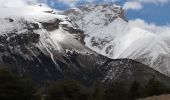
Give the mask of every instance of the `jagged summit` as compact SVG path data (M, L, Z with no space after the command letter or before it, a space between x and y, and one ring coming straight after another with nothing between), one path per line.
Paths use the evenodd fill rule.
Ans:
M126 17L124 15L124 11L120 6L113 4L115 5L109 4L99 4L101 5L95 4L88 4L90 5L86 4L88 5L84 5L77 7L79 8L72 8L65 11L64 12L65 15L69 15L68 16L72 21L77 23L81 29L82 27L83 29L87 28L82 26L87 26L87 24L90 28L89 24L91 24L88 22L93 21L90 23L94 23L95 25L99 25L99 24L107 26L108 25L115 19L117 18L121 18L125 20L126 20Z
M63 14L67 15L70 19L74 22L83 30L85 35L86 35L85 39L86 45L92 49L101 53L101 49L109 42L113 40L114 36L115 38L117 34L118 35L120 36L121 26L126 25L126 17L124 16L124 12L121 7L116 5L105 4L95 5L94 4L90 5L81 6L78 8L72 8L63 12ZM123 32L122 33L123 35Z
M72 20L82 29L83 29L85 36L85 40L86 46L99 53L103 55L113 59L124 58L128 58L136 60L140 62L148 65L164 74L169 75L170 70L169 69L170 52L169 43L167 39L159 34L151 30L146 30L141 27L137 26L133 21L128 22L125 16L124 11L120 6L114 5L104 4L101 4L97 5L91 5L87 6L87 5L79 7L79 8L70 9L63 12L66 15Z

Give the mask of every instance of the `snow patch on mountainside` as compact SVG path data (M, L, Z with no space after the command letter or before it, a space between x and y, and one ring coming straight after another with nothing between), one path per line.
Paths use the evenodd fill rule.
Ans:
M1 33L5 33L7 31L11 31L20 29L20 30L24 27L20 22L20 20L25 20L33 22L39 22L37 21L46 22L51 20L59 19L64 21L66 17L66 16L54 14L50 14L50 12L52 13L56 13L51 9L46 6L41 7L38 5L34 5L36 6L28 6L20 8L20 7L13 8L9 7L4 7L0 8L0 15L1 13L0 18L2 20L0 20L2 24L0 24L1 25L0 30ZM8 20L8 19L12 21L11 24ZM5 32L2 32L3 31Z

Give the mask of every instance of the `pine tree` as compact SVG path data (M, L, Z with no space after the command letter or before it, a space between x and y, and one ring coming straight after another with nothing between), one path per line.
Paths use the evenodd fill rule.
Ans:
M136 81L134 81L131 85L129 91L129 96L130 100L134 100L140 97L140 84Z
M90 100L90 95L87 89L82 85L78 82L73 80L65 80L63 81L59 81L54 84L53 85L49 87L48 92L48 98L46 99L51 100Z
M106 100L128 100L128 91L126 83L122 81L118 81L114 82L107 90L106 88L105 96Z
M145 91L144 92L146 93L145 96L149 96L158 95L162 94L169 93L169 89L170 90L166 85L162 83L154 77L150 79L145 86Z
M11 73L4 69L0 69L0 100L34 100L36 92L36 90L34 86L30 80L24 79L17 76Z

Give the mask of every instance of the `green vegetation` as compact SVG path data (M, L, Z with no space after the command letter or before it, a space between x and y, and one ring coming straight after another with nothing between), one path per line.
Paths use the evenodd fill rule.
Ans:
M134 100L138 98L141 98L156 95L165 94L170 93L170 88L156 79L155 77L151 78L146 84L141 84L136 81L132 82L132 84L125 84L127 83L123 81L119 81L113 82L114 83L108 85L96 84L90 87L85 86L79 82L74 80L64 80L58 81L50 85L49 86L45 95L40 95L37 91L37 89L35 85L29 79L25 78L19 77L6 70L2 69L0 69L0 100L41 100L40 98L44 97L44 100Z
M129 94L128 95L130 96L128 96L130 100L134 100L141 97L141 90L140 92L141 87L139 83L136 81L134 81L131 85L129 89Z
M143 85L141 84L136 81L132 82L133 83L129 85L125 83L127 82L122 81L118 81L114 82L110 85L106 86L106 87L99 84L96 84L90 88L88 88L79 83L79 82L71 80L72 81L60 81L50 86L48 93L48 100L136 100L136 99L150 96L163 94L168 93L170 93L170 89L162 83L155 78L151 78L147 83Z
M36 96L36 91L35 87L30 80L21 78L16 76L15 75L11 73L6 70L2 69L0 69L0 100L38 100Z
M116 81L118 82L115 82L105 90L105 96L106 100L127 100L128 96L128 89L125 82L121 81Z
M147 83L144 88L144 91L142 91L146 94L144 96L146 97L150 96L163 94L170 93L170 88L168 87L164 84L159 81L154 77L150 79Z
M88 91L87 88L86 88L78 82L73 80L63 80L65 81L60 81L56 83L49 87L47 100L90 100L90 96Z

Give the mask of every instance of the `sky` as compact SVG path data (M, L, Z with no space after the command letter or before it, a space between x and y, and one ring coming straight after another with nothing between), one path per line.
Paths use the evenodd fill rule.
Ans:
M170 24L170 0L147 0L150 1L154 1L152 2L145 2L137 4L136 5L138 6L134 7L135 4L131 6L134 6L132 7L125 7L127 4L128 6L127 2L124 6L125 8L126 10L127 8L126 15L127 15L129 19L133 19L138 18L142 19L148 22L149 23L154 23L158 25L166 25ZM133 1L133 2L138 3L136 1ZM133 4L132 2L131 3Z
M0 0L0 7L19 7L26 6L39 3L44 3L53 8L53 9L64 10L65 10L72 7L76 7L87 3L91 3L95 4L100 3L116 3L122 6L126 13L126 15L129 21L135 22L140 25L139 26L144 28L147 29L153 30L153 29L157 30L157 28L161 30L165 30L170 28L170 0ZM146 27L141 26L141 25L145 25L149 27L148 28ZM170 31L168 29L168 31L170 35Z
M169 25L170 23L170 0L39 0L39 2L45 2L52 7L60 10L64 10L70 7L74 7L87 3L107 3L105 2L113 3L115 2L123 6L123 7L126 11L126 16L127 16L129 20L134 19L135 19L139 18L144 20L149 23L153 23L157 25Z
M63 10L67 9L71 7L75 7L83 4L90 3L95 3L93 4L102 3L115 3L115 2L121 5L126 11L126 15L129 20L141 19L147 22L148 23L152 23L161 26L169 25L170 23L170 0L0 0L0 6L18 6L28 4L45 3L51 7L55 9L62 10Z

